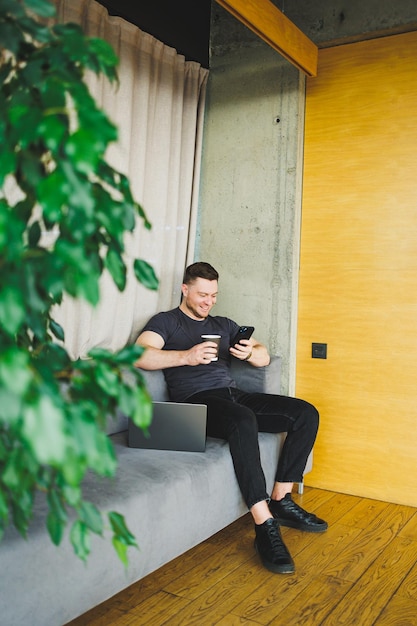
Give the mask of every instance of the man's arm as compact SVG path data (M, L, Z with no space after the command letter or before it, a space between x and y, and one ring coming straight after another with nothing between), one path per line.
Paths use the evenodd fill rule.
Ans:
M240 343L230 348L230 352L234 357L244 361L248 361L253 367L260 367L269 365L270 361L270 357L266 346L252 338L248 340L241 340Z
M194 366L201 364L208 364L216 351L216 346L211 342L203 342L198 344L187 350L163 350L164 344L164 340L158 333L151 331L144 331L139 336L135 343L146 348L141 357L135 362L135 366L147 370L156 370L187 365Z

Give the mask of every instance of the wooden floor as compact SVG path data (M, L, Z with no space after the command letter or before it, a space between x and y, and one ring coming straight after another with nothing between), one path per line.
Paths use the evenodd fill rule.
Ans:
M291 529L281 529L296 564L296 574L272 574L262 567L253 547L254 532L250 514L245 516L211 538L72 622L70 626L125 626L129 625L210 626L264 625L295 626L308 625L347 626L417 626L417 509L383 502L306 487L303 496L294 495L294 499L330 522L328 532L318 535L304 533Z

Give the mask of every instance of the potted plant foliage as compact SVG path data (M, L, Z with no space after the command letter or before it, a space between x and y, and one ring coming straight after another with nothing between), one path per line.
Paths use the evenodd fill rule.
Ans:
M150 400L141 376L133 364L142 351L138 346L127 346L115 354L102 349L92 350L87 360L72 361L65 347L64 329L53 319L54 308L61 303L64 293L96 305L100 299L99 278L107 270L121 292L126 286L125 233L132 231L140 220L150 229L145 213L133 198L128 179L108 165L104 157L108 144L117 139L117 130L91 96L83 78L86 70L105 75L113 84L117 82L117 56L104 40L86 37L77 24L50 24L56 9L46 0L0 0L0 233L0 538L8 525L14 525L24 537L31 523L35 496L43 491L50 508L45 521L52 541L59 545L67 525L76 555L85 560L90 550L90 533L102 534L105 527L111 528L114 547L122 561L127 564L127 548L137 544L120 513L110 512L107 519L92 503L83 499L83 478L88 470L103 476L114 476L117 466L114 449L106 433L106 420L120 409L144 429L150 422ZM135 277L148 288L157 290L158 282L152 267L138 258L133 263ZM42 233L57 233L53 244L43 245Z

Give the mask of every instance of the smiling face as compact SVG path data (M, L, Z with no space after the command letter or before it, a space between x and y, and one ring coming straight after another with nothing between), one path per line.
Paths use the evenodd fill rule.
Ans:
M179 308L191 318L199 321L205 319L209 314L216 301L218 290L218 284L217 280L210 280L202 278L196 278L192 283L182 285L182 290L183 298Z

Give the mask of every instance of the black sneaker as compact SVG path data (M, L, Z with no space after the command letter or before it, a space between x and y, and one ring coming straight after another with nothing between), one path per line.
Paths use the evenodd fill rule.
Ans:
M289 492L282 500L278 501L270 499L269 507L273 517L277 520L280 525L298 529L309 532L323 532L327 530L328 526L327 522L319 518L314 514L306 511L293 501Z
M260 525L255 525L256 538L255 539L255 548L258 553L265 568L274 573L293 573L295 570L294 563L289 552L282 539L280 529L276 520L270 518Z

